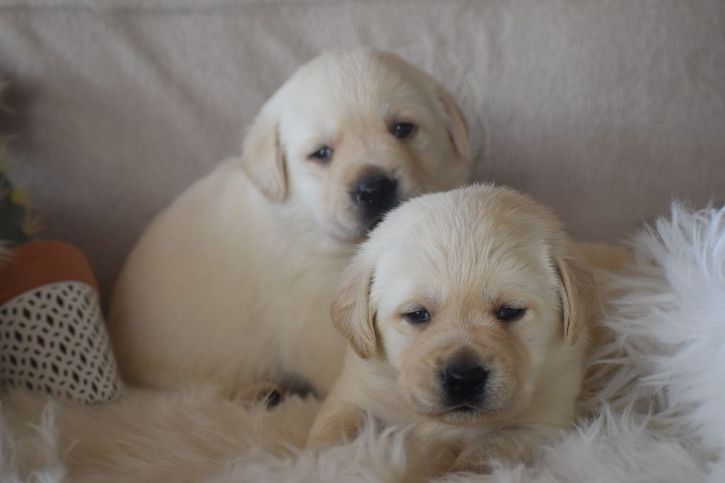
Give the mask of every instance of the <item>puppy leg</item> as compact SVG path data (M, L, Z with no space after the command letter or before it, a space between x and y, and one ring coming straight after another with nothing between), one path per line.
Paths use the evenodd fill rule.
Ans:
M274 408L284 401L288 396L294 395L302 398L313 397L319 399L319 395L315 388L306 380L296 375L286 375L283 377L277 378L277 382L269 381L259 382L238 388L231 393L231 399L244 402L264 402L268 408Z
M480 473L489 473L491 469L490 462L493 458L515 462L529 463L533 460L539 447L555 439L563 429L559 427L539 426L529 427L515 428L492 432L463 449L452 466L451 471L470 471Z
M318 450L341 443L346 439L350 439L355 437L359 431L364 421L364 412L354 404L335 398L332 393L325 402L313 424L307 443L306 448L313 450Z

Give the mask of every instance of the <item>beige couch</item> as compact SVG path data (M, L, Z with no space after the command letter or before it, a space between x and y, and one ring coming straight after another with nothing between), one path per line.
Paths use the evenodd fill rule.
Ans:
M128 249L152 214L221 158L238 152L243 130L267 97L301 64L324 49L369 45L397 52L436 75L456 94L469 120L479 164L479 176L525 190L557 209L577 237L616 240L653 215L666 212L672 199L685 199L698 208L711 199L725 202L725 4L722 0L674 1L592 0L588 1L378 0L0 0L0 76L13 81L10 103L15 115L1 115L0 132L16 134L10 150L10 171L19 183L29 185L49 236L77 243L88 255L107 289Z

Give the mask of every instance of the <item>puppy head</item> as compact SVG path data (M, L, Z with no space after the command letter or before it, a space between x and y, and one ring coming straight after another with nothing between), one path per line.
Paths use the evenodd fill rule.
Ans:
M378 222L386 212L403 200L422 193L445 190L463 184L469 178L472 164L465 121L451 96L429 76L392 54L360 49L348 52L324 54L301 68L266 104L251 127L244 142L241 164L257 187L271 200L301 207L300 216L314 219L330 237L345 242L356 241Z
M581 337L598 304L592 274L578 259L554 214L512 190L487 186L476 186L454 191L420 197L391 212L363 246L345 276L331 313L338 328L347 336L358 355L393 367L397 384L415 412L450 423L499 420L516 414L531 404L535 389L551 376L551 368L581 363L580 353L586 337ZM581 368L572 368L578 375Z

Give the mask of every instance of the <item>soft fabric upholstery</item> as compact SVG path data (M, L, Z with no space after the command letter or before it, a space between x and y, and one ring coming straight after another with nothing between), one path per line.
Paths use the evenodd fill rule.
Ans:
M155 212L221 158L238 152L243 130L269 95L301 64L325 49L369 45L397 52L441 79L459 99L469 120L482 178L512 185L553 206L567 222L572 233L583 238L616 240L639 223L667 210L672 198L690 200L696 208L725 198L725 2L720 0L670 1L591 0L587 1L363 0L0 0L0 76L12 80L10 103L15 115L2 117L0 132L16 134L10 153L10 171L19 183L28 185L45 222L45 236L73 241L89 255L106 290L137 235Z

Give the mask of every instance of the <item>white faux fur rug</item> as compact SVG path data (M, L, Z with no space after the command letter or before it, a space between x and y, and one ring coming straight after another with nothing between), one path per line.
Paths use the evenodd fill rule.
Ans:
M612 277L611 284L617 296L605 323L616 333L616 340L602 351L593 364L593 375L608 377L605 387L582 402L593 414L560 442L542 449L540 461L533 467L499 465L492 475L447 475L438 483L481 482L725 482L725 208L691 212L675 204L669 219L659 219L652 228L641 231L632 242L638 260L631 273ZM31 408L37 416L42 405L27 395L11 395L4 404L13 428L1 427L0 476L1 482L61 482L67 468L68 481L201 481L208 483L267 482L395 482L407 480L424 469L425 455L406 446L404 431L392 429L379 433L370 428L353 442L316 456L298 450L318 403L293 400L270 412L217 401L208 393L201 391L163 397L146 393L131 395L124 408L100 407L91 409L63 406L57 415L62 428L83 426L72 435L54 433L53 411L46 409L40 425L33 427L21 422ZM85 446L104 454L126 448L123 461L97 461L80 472L72 454ZM174 475L174 458L183 458L182 466L195 465L193 475ZM157 443L164 448L133 453L128 446ZM68 448L73 439L78 442L61 464L56 448ZM128 420L128 406L139 406L133 420ZM209 450L198 444L216 438ZM133 479L131 473L154 476ZM35 448L30 458L27 446Z

